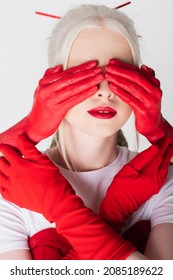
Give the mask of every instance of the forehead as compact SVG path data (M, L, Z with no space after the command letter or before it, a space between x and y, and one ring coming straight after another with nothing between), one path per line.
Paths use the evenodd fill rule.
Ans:
M113 30L106 26L102 26L104 27L87 28L80 32L76 38L72 46L69 57L68 63L68 67L74 66L86 61L95 59L98 60L100 65L105 66L110 58L116 58L126 62L133 63L133 59L131 50L128 42L123 35L118 32Z

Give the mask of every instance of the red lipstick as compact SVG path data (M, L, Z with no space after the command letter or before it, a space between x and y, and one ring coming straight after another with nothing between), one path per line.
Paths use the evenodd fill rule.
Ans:
M107 107L101 106L97 106L99 107L96 107L88 111L87 112L91 115L96 118L104 119L108 119L112 118L117 114L116 110L113 109L113 108L106 106Z

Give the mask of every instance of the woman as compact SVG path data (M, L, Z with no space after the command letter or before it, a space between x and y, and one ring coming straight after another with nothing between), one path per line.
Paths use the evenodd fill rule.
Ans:
M49 222L56 221L56 229L61 236L58 242L62 244L61 253L63 258L94 258L121 259L172 258L172 218L172 169L170 169L167 181L160 191L161 186L165 181L170 154L170 141L160 141L169 130L171 140L171 128L161 116L160 111L161 92L158 81L153 75L152 70L145 66L138 68L139 60L139 53L136 34L131 21L123 14L102 6L84 5L75 10L70 11L58 24L51 37L49 52L51 65L56 67L47 70L35 93L35 101L30 115L24 119L15 131L25 131L33 142L37 142L42 138L51 134L58 126L59 138L56 146L45 152L58 168L56 168L46 156L42 156L24 136L18 142L14 143L25 157L25 160L14 150L9 147L1 145L1 151L7 160L1 159L1 179L4 183L4 189L1 188L2 196L22 207L28 208L34 211L23 209L2 199L1 204L1 229L2 235L1 242L1 259L10 258L31 259L32 257L28 243L28 238L33 237L38 233L50 227L55 228L55 224ZM157 186L157 189L147 188L151 191L144 197L144 186L140 188L140 195L133 190L129 197L137 196L137 205L128 200L129 209L122 205L123 213L113 221L106 211L107 199L114 190L118 171L136 155L126 148L122 148L117 145L119 132L131 114L133 108L136 116L136 126L139 132L143 133L151 142L159 142L158 146L154 146L130 165L135 168L130 172L127 164L129 178L134 171L137 163L141 165L138 170L154 170L154 184L146 176L146 172L141 172L143 177L147 178L147 184ZM118 233L129 215L131 215L123 232L140 220L150 220L152 228L144 256L140 254L131 243L124 241ZM23 192L23 185L29 180L31 188L27 196ZM48 195L39 198L46 181ZM49 174L47 178L56 178L51 186L42 174ZM160 232L168 236L167 240L160 244ZM47 118L47 122L41 128L42 115ZM96 242L99 236L99 245L108 244L98 250ZM52 203L56 196L56 206L51 208L48 200ZM158 181L156 172L161 165L161 173ZM88 238L92 240L90 249L86 248L86 242L89 243ZM34 195L32 203L28 203L30 193ZM81 217L81 224L74 224L75 214L79 222ZM12 185L11 194L7 184L11 179ZM22 187L18 193L15 189L15 182L17 186ZM58 183L61 188L57 190L54 186ZM97 214L101 203L101 215ZM64 72L59 64L68 69ZM97 231L97 236L88 233L94 233L93 229ZM9 138L14 138L13 129ZM142 116L148 112L148 119ZM110 191L105 194L110 184ZM118 177L119 181L121 177L121 170ZM58 194L62 191L61 200ZM158 194L149 199L152 194ZM77 197L69 183L75 190ZM108 226L103 219L107 219ZM43 213L44 217L36 212ZM161 157L157 155L160 150Z

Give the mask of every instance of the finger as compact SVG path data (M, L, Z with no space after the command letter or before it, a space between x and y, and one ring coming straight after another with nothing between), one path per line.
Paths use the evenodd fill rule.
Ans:
M4 174L7 174L8 171L7 171L10 166L9 162L4 158L6 157L1 157L0 160L0 172Z
M52 68L48 68L45 72L43 77L45 77L51 75L55 73L59 73L63 71L62 65L56 65L56 66Z
M133 167L136 171L141 172L143 169L145 167L156 157L159 151L159 149L157 145L153 145L151 146L147 149L141 152L133 159L129 162L129 165Z
M145 106L142 101L138 99L132 95L128 92L124 90L116 85L112 83L110 83L110 90L116 95L123 101L129 105L132 109L134 112L134 113L138 112L143 114L146 110Z
M146 77L154 84L158 87L160 87L160 81L156 78L155 77L155 71L151 68L144 64L140 67L140 68L135 65L131 64L115 59L110 59L109 62L110 65L115 65L126 68L127 69L139 72L140 70L141 69L143 74L148 76Z
M20 134L17 138L17 145L20 151L25 158L32 161L36 161L40 160L44 158L44 155L39 151L38 150L25 134Z
M97 61L95 60L90 60L92 61L88 61L83 63L82 64L71 67L64 71L66 73L71 73L80 72L88 69L92 69L92 68L96 67L97 63Z
M102 73L102 68L100 67L84 70L80 72L67 73L63 72L61 74L54 74L50 76L46 77L40 81L39 85L42 86L53 84L60 90L66 86L72 84L76 83L88 77L92 77L98 74L98 73Z
M128 92L132 95L135 96L136 99L138 99L145 104L145 108L146 107L152 108L151 107L153 103L153 106L157 103L161 101L162 93L162 92L160 89L160 88L154 86L152 91L147 91L143 83L142 87L139 83L136 83L125 78L118 76L114 76L113 74L107 73L105 75L106 80L108 80L108 82L112 82Z
M122 67L123 67L130 70L139 72L140 71L142 72L140 73L147 76L147 77L155 86L160 87L160 81L156 78L155 77L155 71L151 68L150 68L147 66L143 64L140 68L132 64L127 63L116 59L111 59L109 62L110 65L116 65Z
M110 83L110 88L112 92L116 95L123 101L129 105L134 111L135 113L136 111L142 113L145 111L145 107L143 103L142 103L140 99L138 99L132 95L128 92L124 90L120 87L112 83Z
M156 77L155 79L155 74L154 70L150 68L145 65L142 65L141 68L142 72L143 70L144 75L146 75L149 80L154 84L156 85L154 86L160 87L160 82Z
M89 69L93 69L91 68L96 67L97 62L93 60L91 61L89 61L73 67L69 68L68 69L63 71L62 65L58 65L52 68L48 68L45 73L43 77L45 77L49 75L53 75L52 74L63 72L61 74L63 75L67 73L74 73L82 71Z
M124 78L124 83L127 83L128 81L140 86L144 90L149 93L152 93L155 89L155 85L145 76L147 75L143 75L142 71L139 70L139 69L136 71L134 71L124 68L114 65L115 66L109 65L108 64L105 68L106 71L105 76L106 80L111 81L109 80L116 82L116 81L118 77L123 78ZM106 75L109 74L111 75Z
M155 71L151 68L144 64L142 66L141 64L141 69L145 71L145 72L151 74L154 78L155 76Z
M156 78L155 77L155 71L151 68L144 64L141 67L142 72L140 72L147 76L148 79L154 84L158 87L160 87L160 81ZM126 63L122 61L115 59L110 59L109 64L112 65L116 65L122 67L124 67L130 70L136 71L140 71L140 68L132 64Z
M5 191L6 190L7 180L8 182L8 177L4 174L0 172L0 186L2 191Z
M58 105L65 101L68 102L68 100L74 97L79 94L82 94L83 92L87 92L87 90L96 86L101 83L104 79L104 78L103 74L98 74L91 78L87 78L84 80L79 81L78 83L67 86L59 91L59 87L58 89L54 86L56 85L49 87L48 85L49 89L49 92L51 88L52 94L52 99L54 100L54 104L57 104ZM88 96L91 96L90 92L88 92ZM47 90L45 86L45 91ZM74 103L73 105L75 105Z
M115 65L126 68L130 70L138 71L139 69L136 65L121 61L122 60L115 59L113 58L109 60L109 64L107 65Z
M5 144L0 144L0 150L1 152L4 156L6 160L9 164L10 166L13 162L17 162L15 161L20 160L21 156L17 150L9 145Z
M70 97L75 95L80 94L85 91L92 87L97 85L101 83L104 79L104 76L101 74L97 74L97 75L91 78L87 78L84 80L82 80L75 84L70 85L62 90L61 91L61 96L63 99L63 100ZM61 99L59 98L58 98L59 100Z
M154 145L158 147L158 152L156 156L151 159L150 164L152 169L152 166L155 166L155 169L159 170L160 167L163 161L164 160L167 153L168 148L171 147L170 143L170 139L167 137L166 137L162 139L156 144ZM167 155L166 159L170 158L169 159L169 163L170 161L171 155ZM167 160L165 160L165 165L166 167Z
M61 102L61 106L63 106L64 110L64 115L65 115L67 111L76 105L82 102L93 95L98 91L98 86L94 86L90 88L89 88L86 90L82 92L79 93L81 94L78 94L68 97L68 101L67 103L67 99L63 99ZM65 116L62 116L62 120L64 117Z

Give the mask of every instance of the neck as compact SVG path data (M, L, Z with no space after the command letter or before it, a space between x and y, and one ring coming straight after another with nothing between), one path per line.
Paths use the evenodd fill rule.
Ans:
M118 149L116 143L117 139L117 135L113 135L108 137L97 137L89 135L78 129L73 127L69 123L63 127L63 138L68 139L65 144L65 148L68 162L71 164L72 170L81 171L89 171L98 169L103 167L109 164L114 160L115 160L118 155ZM59 151L62 156L62 151L61 146L59 146ZM67 168L64 162L64 167Z

